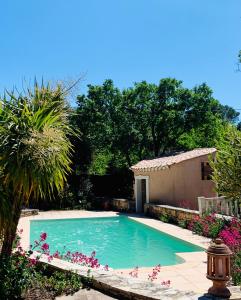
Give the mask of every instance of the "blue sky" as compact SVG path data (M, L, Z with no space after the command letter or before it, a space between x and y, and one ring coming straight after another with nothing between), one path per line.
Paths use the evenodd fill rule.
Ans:
M15 84L21 91L22 81L27 83L35 77L54 81L60 79L67 80L76 78L85 73L84 80L79 87L79 93L85 92L87 83L100 84L107 78L113 79L116 85L122 88L131 86L135 81L145 80L156 83L163 77L174 77L183 81L186 88L205 82L214 90L214 96L223 103L241 109L241 73L235 72L238 52L241 47L241 0L62 0L43 0L39 1L27 0L14 0L1 2L0 33L0 94L6 88L11 89Z

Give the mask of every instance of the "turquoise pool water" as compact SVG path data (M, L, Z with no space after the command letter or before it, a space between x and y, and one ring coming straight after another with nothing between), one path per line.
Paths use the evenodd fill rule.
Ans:
M158 264L165 265L175 265L184 261L174 253L180 252L186 252L203 251L204 249L176 238L135 221L132 220L125 216L119 216L118 217L90 218L53 220L31 221L30 238L32 245L42 232L46 232L48 235L47 241L50 246L50 251L53 252L57 250L62 251L66 246L66 250L75 251L79 251L89 255L92 251L96 251L96 256L103 265L107 264L113 268L132 268L136 266L145 267L151 267Z

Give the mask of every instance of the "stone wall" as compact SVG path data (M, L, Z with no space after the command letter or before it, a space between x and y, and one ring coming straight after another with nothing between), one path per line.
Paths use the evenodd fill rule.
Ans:
M127 199L118 198L114 198L113 200L112 198L112 206L113 210L120 211L128 212L132 212L135 211L135 201L131 201Z
M23 209L21 212L21 217L26 217L34 215L38 215L39 211L38 209Z
M146 214L156 218L159 218L160 215L167 215L178 221L184 220L185 221L191 220L193 217L199 215L199 212L194 210L192 210L176 207L166 205L150 204L145 204L144 210Z

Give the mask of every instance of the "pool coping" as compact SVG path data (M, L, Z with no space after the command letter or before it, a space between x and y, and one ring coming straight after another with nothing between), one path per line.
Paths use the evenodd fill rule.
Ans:
M30 230L30 220L37 220L63 219L107 217L111 217L121 215L127 216L131 219L185 241L203 248L206 249L211 239L204 238L193 234L188 230L150 218L141 215L131 214L124 214L115 212L84 211L77 210L75 211L60 211L40 212L39 215L21 218L18 227L19 229L23 229L23 237L21 243L23 248L27 248L29 244ZM203 250L202 252L198 252L176 253L186 261L176 265L166 266L162 267L158 281L166 279L170 279L172 283L172 287L180 291L191 291L197 293L205 293L211 284L209 280L206 279L206 254ZM130 269L116 269L111 272L111 276L116 276L119 278L125 278L122 280L135 280L129 276ZM140 267L139 270L138 280L148 283L147 279L153 268L147 267ZM58 264L62 265L62 262Z

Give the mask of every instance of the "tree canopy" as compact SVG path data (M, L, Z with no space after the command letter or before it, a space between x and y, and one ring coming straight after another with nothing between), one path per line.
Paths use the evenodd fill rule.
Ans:
M107 80L101 85L88 85L88 90L86 94L77 97L76 123L82 134L82 140L88 144L93 163L90 169L92 173L107 172L109 167L130 166L140 160L164 155L175 151L192 149L198 147L208 147L215 146L217 142L223 136L227 123L236 123L239 113L230 107L221 105L219 101L213 97L213 92L205 83L191 89L185 88L180 80L172 78L162 78L158 84L154 84L144 81L136 83L132 87L121 90L115 86L112 80Z
M217 192L221 195L223 195L230 199L241 201L241 132L234 127L230 125L226 133L223 142L219 145L218 150L215 161L211 163L214 171L213 175L213 179L216 184Z

